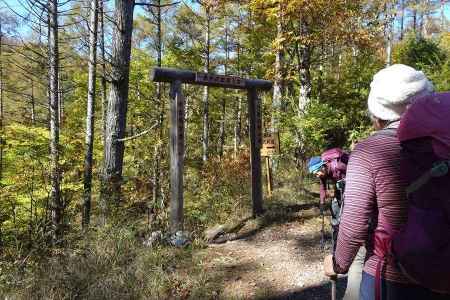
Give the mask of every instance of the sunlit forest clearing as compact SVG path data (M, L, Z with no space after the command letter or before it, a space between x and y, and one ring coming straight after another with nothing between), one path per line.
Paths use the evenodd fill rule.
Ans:
M367 98L373 74L387 65L401 62L424 72L439 91L450 91L450 40L448 17L450 10L449 1L415 0L236 0L139 0L0 0L0 298L5 299L330 299L330 284L322 269L322 261L331 248L329 217L325 215L326 243L322 248L318 181L306 171L307 158L337 146L350 151L357 142L373 132L367 113ZM156 83L155 68L168 68L195 72L195 78ZM338 280L338 298L344 294L346 283L345 275ZM273 149L267 150L264 145L273 140Z

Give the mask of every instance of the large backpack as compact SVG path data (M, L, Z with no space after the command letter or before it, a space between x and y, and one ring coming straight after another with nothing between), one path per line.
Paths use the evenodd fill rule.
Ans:
M349 155L340 148L332 148L322 153L321 158L328 167L329 167L329 171L333 178L337 181L341 180L345 177L346 169L349 157Z
M375 290L375 299L380 299L381 281L381 274L384 263L388 260L393 260L407 277L418 284L435 291L450 294L450 142L450 93L427 96L418 100L412 104L402 117L396 135L401 143L401 173L407 183L408 210L407 221L400 231L395 232L389 229L385 231L375 231L374 238L375 254L381 258L377 268L377 282Z

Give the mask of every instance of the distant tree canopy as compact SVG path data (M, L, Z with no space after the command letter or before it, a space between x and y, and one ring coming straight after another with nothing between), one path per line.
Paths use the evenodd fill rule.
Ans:
M448 55L440 46L438 41L424 38L425 37L418 37L413 34L409 34L406 39L397 45L394 54L394 62L400 63L408 65L418 69L422 69L432 67L440 67L444 63Z

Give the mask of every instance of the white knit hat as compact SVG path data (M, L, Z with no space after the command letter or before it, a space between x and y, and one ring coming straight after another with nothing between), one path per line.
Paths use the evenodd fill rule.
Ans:
M406 109L407 105L411 103L415 99L433 92L434 90L433 84L429 81L422 71L418 71L411 67L400 64L396 64L381 70L375 74L370 86L371 88L368 99L368 109L374 116L382 120L391 121L398 120Z

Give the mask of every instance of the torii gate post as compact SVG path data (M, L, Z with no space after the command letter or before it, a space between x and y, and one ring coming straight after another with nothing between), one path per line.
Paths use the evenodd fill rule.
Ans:
M226 76L182 70L165 68L153 68L151 75L151 79L155 82L169 82L171 85L170 90L171 104L170 123L170 173L171 195L171 220L170 228L173 233L178 231L183 230L183 182L184 160L184 121L185 102L182 90L182 83L237 89L243 89L247 90L248 98L248 108L250 128L251 172L251 193L253 212L253 217L263 213L263 203L261 177L261 158L260 151L262 140L262 120L261 101L257 94L259 90L266 91L271 89L273 85L271 81L255 79L246 79L235 76Z

